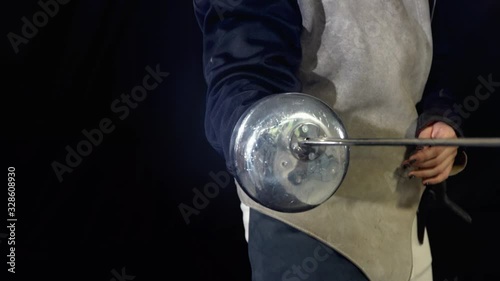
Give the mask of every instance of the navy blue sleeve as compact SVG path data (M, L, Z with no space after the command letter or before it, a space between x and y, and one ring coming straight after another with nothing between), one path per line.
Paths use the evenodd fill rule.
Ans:
M246 109L259 99L272 94L291 92L300 92L301 88L300 82L296 75L301 59L300 37L302 28L302 17L296 0L194 0L195 15L203 35L203 63L205 79L207 84L205 124L206 136L209 142L225 159L228 170L233 173L233 168L229 162L230 139L235 125Z
M433 48L433 59L431 68L422 99L417 106L419 117L417 127L416 136L426 127L437 121L442 121L453 127L459 137L464 135L461 129L462 121L454 106L457 102L452 85L454 84L450 76L449 63L451 52L450 40L447 37L448 31L446 30L447 26L446 19L438 11L435 15L432 20ZM430 1L431 9L434 1Z
M439 80L440 72L435 70L430 76L422 99L417 106L419 112L419 116L417 126L416 137L426 127L436 122L441 121L446 123L451 126L459 137L463 137L461 126L462 121L458 113L454 110L454 106L456 103L456 99L453 93L453 90L446 86L446 84L443 80Z
M448 86L451 85L445 71L441 64L442 56L434 56L431 70L422 99L417 106L419 113L416 136L426 127L438 121L444 122L453 127L459 137L464 135L461 129L462 121L459 114L456 111L454 107L457 102L453 89Z

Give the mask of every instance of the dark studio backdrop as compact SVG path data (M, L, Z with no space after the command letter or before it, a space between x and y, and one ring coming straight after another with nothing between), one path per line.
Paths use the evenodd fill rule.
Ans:
M204 133L205 86L202 73L201 34L195 20L191 1L43 1L6 2L2 11L2 111L1 158L4 180L0 245L3 280L202 280L251 280L239 204L234 185L226 172L223 159L207 144ZM496 229L500 216L499 149L468 148L469 162L466 170L448 181L449 196L471 214L474 224L468 225L445 208L437 206L430 215L429 230L434 260L435 280L499 280L500 232ZM499 82L490 82L480 100L475 91L482 80L500 81L499 4L495 1L444 1L438 1L434 24L436 41L448 50L444 70L457 96L457 106L461 107L465 135L472 137L500 137ZM15 166L15 229L7 228L8 204L7 168ZM11 245L15 240L15 274L8 273ZM206 200L198 199L206 187L214 192ZM190 216L183 216L180 209L192 211Z

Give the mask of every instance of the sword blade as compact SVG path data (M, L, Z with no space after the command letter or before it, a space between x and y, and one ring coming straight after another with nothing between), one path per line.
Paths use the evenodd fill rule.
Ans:
M406 146L410 145L423 146L457 146L480 147L500 147L500 138L467 138L445 139L416 139L394 138L375 139L373 138L352 138L348 139L328 138L306 138L298 143L300 145L327 146L331 145L336 146L340 145L345 146Z

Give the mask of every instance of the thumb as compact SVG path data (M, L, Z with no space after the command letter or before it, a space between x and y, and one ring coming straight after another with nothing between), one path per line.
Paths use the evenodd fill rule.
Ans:
M436 122L436 123L432 125L432 129L431 136L432 139L439 138L451 138L455 136L456 136L455 133L454 129L445 123L443 122Z
M443 131L440 126L439 126L437 123L432 126L431 138L434 139L438 138L443 137L442 135L442 131Z
M419 133L418 138L432 138L432 134L433 130L432 126L429 126L424 129Z

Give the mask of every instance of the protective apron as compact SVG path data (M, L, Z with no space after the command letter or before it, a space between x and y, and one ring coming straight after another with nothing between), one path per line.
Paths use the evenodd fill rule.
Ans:
M319 98L333 108L344 124L350 138L392 138L415 137L417 113L415 106L421 98L430 69L432 56L432 41L428 0L299 0L303 21L303 31L301 39L303 55L299 76L303 85L303 92ZM330 199L315 209L299 213L282 213L271 210L250 199L238 185L238 194L242 203L292 226L331 246L358 266L371 280L390 281L410 280L416 250L420 251L430 262L430 251L428 243L415 246L414 222L418 205L424 189L420 179L409 179L401 167L402 162L410 151L404 147L352 147L350 151L350 162L348 171L342 184Z

